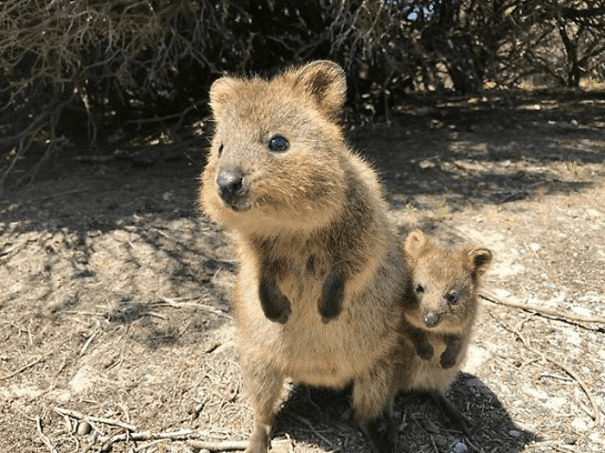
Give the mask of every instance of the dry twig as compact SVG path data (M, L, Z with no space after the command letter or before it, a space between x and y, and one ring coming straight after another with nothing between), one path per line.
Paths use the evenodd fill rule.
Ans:
M524 343L527 349L537 354L542 357L542 359L555 365L564 371L577 382L582 389L586 395L592 407L593 412L592 417L596 426L600 424L600 413L601 411L592 394L586 383L569 367L558 361L536 350L527 344Z
M75 411L59 407L56 407L54 410L60 415L66 415L73 418L84 421L100 423L120 427L132 432L136 431L136 427L131 424L122 422L121 421L107 418L91 416L87 416Z
M8 375L0 377L0 381L9 379L13 377L31 367L44 360L47 356L51 354L50 352L45 354L39 358L31 362L19 369Z
M596 425L600 425L600 408L596 402L588 386L571 368L555 359L548 356L532 347L529 341L523 337L523 335L517 330L507 325L499 320L497 321L507 330L514 334L527 350L531 351L542 359L557 366L570 376L574 380L576 381L586 395L592 407L593 412L592 417Z
M514 302L510 300L506 300L497 297L490 293L482 292L479 295L482 299L495 304L516 308L531 312L545 317L557 319L575 324L581 327L587 328L580 323L593 323L601 324L603 325L597 329L600 330L605 329L605 318L596 316L590 317L585 317L578 315L566 310L557 310Z
M213 307L205 304L186 302L182 302L172 299L164 297L161 297L161 300L165 303L174 308L185 308L183 307L199 309L210 312L222 317L229 319L232 317L219 309Z
M41 420L39 416L37 416L36 419L36 424L38 432L43 441L48 447L51 453L58 453L57 450L52 443L48 437L43 433L41 424Z
M100 327L99 326L87 340L83 346L80 352L81 356L85 354L86 351L89 347L92 342L97 336L101 331ZM97 322L97 327L99 324L97 320Z
M171 432L154 432L150 431L122 433L109 437L98 439L107 446L115 443L125 441L149 441L162 440L185 441L194 448L210 450L211 451L226 451L245 450L247 446L247 441L232 441L228 440L222 441L213 441L201 439L211 434L198 431L190 430L182 430Z
M186 442L192 447L197 449L221 452L226 451L234 451L245 450L248 445L248 441L211 441L193 440Z

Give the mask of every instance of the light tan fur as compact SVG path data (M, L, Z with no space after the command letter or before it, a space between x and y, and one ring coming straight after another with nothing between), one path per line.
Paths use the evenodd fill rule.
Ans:
M238 249L239 267L232 300L238 331L239 355L247 394L255 413L255 424L247 453L264 453L267 449L273 419L284 379L315 385L341 388L353 382L352 405L361 423L372 420L388 409L395 390L393 354L399 346L399 328L402 321L401 283L405 278L405 265L396 232L388 218L388 207L375 171L346 145L337 119L347 89L342 68L331 62L319 61L286 72L270 80L223 77L212 85L210 97L216 128L200 188L200 202L204 212L231 233ZM323 323L316 305L326 276L336 264L343 265L347 276L341 313L329 323ZM262 312L258 286L267 273L275 281L278 289L289 300L291 312L284 322L272 321ZM231 205L221 198L217 180L225 169L241 174L243 187ZM290 143L286 152L273 152L269 149L272 137L284 136Z
M407 237L404 244L404 250L409 266L409 273L404 296L404 319L401 330L402 336L400 358L401 365L399 379L400 389L442 392L456 377L464 360L477 311L477 294L481 278L489 266L493 255L489 250L472 246L467 246L453 250L442 248L431 238L418 230L414 230ZM445 370L440 361L443 353L447 348L443 338L454 337L461 341L460 350L455 356L455 362ZM432 358L425 360L417 354L411 332L420 330L433 348ZM427 327L425 320L428 315L438 317L439 321L435 326ZM448 303L448 294L457 294L456 304ZM422 286L423 292L418 291L418 285Z

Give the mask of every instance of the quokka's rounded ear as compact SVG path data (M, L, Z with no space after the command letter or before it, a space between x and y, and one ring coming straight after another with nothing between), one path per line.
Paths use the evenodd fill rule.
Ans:
M327 117L332 117L338 114L344 104L346 97L346 76L342 68L337 64L328 60L318 60L305 65L295 70L296 77L294 83L295 88L302 88L307 95L311 95L319 111L325 113Z
M415 229L410 232L406 238L404 245L404 250L410 257L414 258L418 256L425 245L429 242L429 238L419 229Z
M478 277L482 276L488 269L493 257L492 253L490 250L483 248L468 248L467 256L469 261L469 265L474 275Z
M225 107L225 106L237 93L237 87L241 84L241 80L231 77L225 76L215 80L211 86L209 94L209 103L215 117L221 117Z

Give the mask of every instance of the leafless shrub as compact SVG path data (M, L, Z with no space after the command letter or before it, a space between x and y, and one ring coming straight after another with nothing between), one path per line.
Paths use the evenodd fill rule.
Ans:
M474 0L309 0L260 0L88 0L5 0L0 3L0 185L33 144L46 150L38 165L78 134L94 147L118 125L155 126L169 118L181 125L187 113L206 114L205 99L210 82L224 72L240 74L269 73L278 68L317 58L332 58L344 66L350 77L350 108L353 120L373 120L377 114L388 118L391 107L410 91L431 91L467 94L481 91L485 86L508 87L536 74L549 83L577 87L581 77L589 75L602 79L605 54L605 9L598 0L496 0L489 2Z

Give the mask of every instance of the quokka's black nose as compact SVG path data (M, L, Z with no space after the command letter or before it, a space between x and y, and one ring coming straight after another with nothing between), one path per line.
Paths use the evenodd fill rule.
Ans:
M224 201L229 204L234 204L244 192L243 175L241 171L237 169L224 169L219 172L216 180L218 188L219 194Z
M438 314L431 312L428 313L424 315L424 322L426 326L431 328L436 326L439 322L440 319Z

